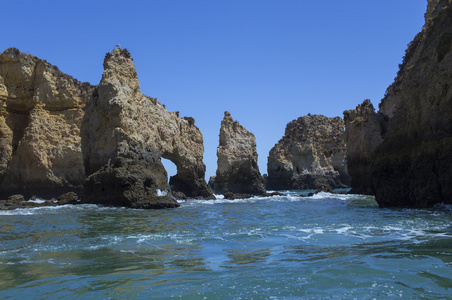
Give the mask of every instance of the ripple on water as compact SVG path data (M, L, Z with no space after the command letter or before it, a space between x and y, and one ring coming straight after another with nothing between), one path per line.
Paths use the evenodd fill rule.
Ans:
M327 298L334 294L337 299L396 298L394 297L441 299L450 295L452 272L452 243L451 211L447 209L425 210L377 209L372 197L357 195L340 195L320 193L312 197L300 197L301 191L284 196L233 200L219 199L215 201L191 200L180 201L181 208L156 211L109 208L87 205L24 209L13 211L0 211L0 274L3 279L0 284L0 297L85 298L131 297L136 298L181 296L187 298Z

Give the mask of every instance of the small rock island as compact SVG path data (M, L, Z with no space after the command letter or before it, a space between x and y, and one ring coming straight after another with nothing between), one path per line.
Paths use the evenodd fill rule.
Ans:
M267 189L274 189L278 190L291 189L328 189L345 187L349 180L347 169L345 153L344 132L344 125L343 121L340 117L330 118L320 115L308 115L299 118L287 124L283 138L270 150L267 167L268 171L267 185Z
M217 149L218 165L214 182L214 193L223 194L228 192L232 193L256 195L264 194L266 191L262 177L258 167L257 160L256 141L255 136L244 127L240 125L238 121L234 121L230 113L226 110L221 125L219 139L219 146Z

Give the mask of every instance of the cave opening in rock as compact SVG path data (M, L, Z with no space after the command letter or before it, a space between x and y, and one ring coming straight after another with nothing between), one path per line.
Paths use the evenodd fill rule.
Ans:
M166 159L162 157L161 160L164 167L168 174L168 183L170 178L170 177L176 175L177 173L177 167L171 160L167 159Z

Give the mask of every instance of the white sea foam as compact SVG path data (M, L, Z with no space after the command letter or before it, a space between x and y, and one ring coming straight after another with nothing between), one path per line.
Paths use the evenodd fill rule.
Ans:
M0 210L0 215L29 215L52 214L56 214L67 211L71 211L98 210L112 210L127 209L123 207L107 207L99 206L95 204L82 204L76 205L66 204L68 205L52 206L44 206L28 208L20 208L12 210Z
M318 193L313 195L312 198L313 199L318 199L316 200L323 199L335 199L344 201L348 200L355 199L360 196L356 195L348 194L336 194L325 192L320 192Z
M35 198L37 199L31 199L26 202L28 202L40 204L45 203L43 202L47 201L39 198Z
M168 195L168 191L167 190L163 190L157 189L156 188L157 196L166 196Z
M135 254L136 251L134 250L125 250L121 249L120 252L124 253L128 253Z
M276 202L296 202L310 200L335 200L346 201L361 200L365 200L370 197L365 195L347 194L336 194L325 192L321 192L309 197L305 197L300 195L297 191L282 191L283 195L275 195L270 197L254 196L250 198L243 198L231 200L225 199L223 195L219 194L215 194L216 200L200 200L198 199L176 200L180 203L186 205L197 205L202 204L211 205L220 204L243 203L255 203L259 201ZM274 192L269 190L269 193Z
M354 227L347 224L339 225L341 224L336 225L332 224L331 226L293 229L293 231L300 233L293 235L294 234L283 235L290 239L309 240L315 236L330 235L346 236L366 240L370 238L381 237L393 239L395 240L406 241L410 240L417 243L433 238L452 238L452 234L443 231L446 228L436 228L435 231L429 231L433 228L426 229L416 228L409 228L402 226L389 225L382 227L371 226L361 227Z
M342 234L349 232L353 229L352 228L351 226L343 226L345 227L337 228L336 231L337 233Z

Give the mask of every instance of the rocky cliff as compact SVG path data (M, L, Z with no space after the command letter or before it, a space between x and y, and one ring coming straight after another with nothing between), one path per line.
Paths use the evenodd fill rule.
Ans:
M99 203L113 205L124 205L132 207L153 208L174 207L178 205L169 195L170 187L167 182L167 174L161 162L161 157L169 159L177 165L177 174L170 179L171 189L192 198L214 198L205 180L205 166L202 160L204 151L202 134L194 124L194 118L180 118L176 112L168 112L165 107L156 100L141 94L139 82L132 58L127 50L117 48L106 55L104 62L104 72L100 83L94 91L87 104L82 130L82 142L84 163L88 179L84 186L84 200L91 203Z
M319 115L308 115L299 118L287 124L284 137L270 150L267 166L268 170L267 189L304 189L333 188L342 187L349 182L349 178L346 166L345 155L344 132L344 124L342 119L338 117L333 118L329 118Z
M437 203L445 203L452 204L452 53L452 0L442 0L440 1L430 1L426 16L426 23L423 29L409 45L395 82L388 88L386 96L380 105L380 112L389 118L388 129L381 146L377 149L372 163L371 176L377 202L383 207L392 206L429 207Z
M215 192L223 194L227 192L251 194L262 194L266 192L260 172L257 163L256 141L254 135L236 121L234 121L230 113L226 111L224 114L224 118L221 123L219 139L219 146L217 149L217 169L214 184Z
M84 109L91 87L88 83L82 83L63 73L56 67L31 55L27 55L14 48L9 48L0 55L0 199L6 199L10 194L21 193L30 198L32 194L46 198L55 197L66 191L77 191L80 195L80 189L85 177L81 148L80 129Z
M384 119L380 127L375 125L372 134L380 144L372 154L369 178L371 187L375 194L380 207L430 207L437 203L452 203L452 50L452 0L434 0L429 2L425 16L426 21L422 30L409 45L394 83L387 90L386 95L379 106L379 113ZM356 134L355 144L362 145L361 136ZM372 144L368 139L363 143ZM379 141L378 134L384 139Z
M355 110L344 111L345 135L346 152L348 172L351 177L351 181L350 185L352 188L349 193L373 195L374 191L372 186L370 177L372 157L376 149L383 141L384 130L386 121L383 115L376 113L374 108L369 100L365 100L362 104L358 105Z

